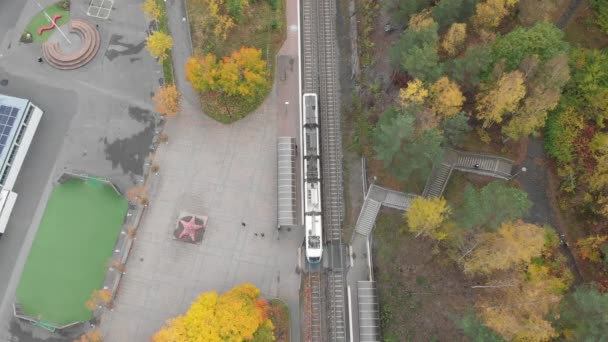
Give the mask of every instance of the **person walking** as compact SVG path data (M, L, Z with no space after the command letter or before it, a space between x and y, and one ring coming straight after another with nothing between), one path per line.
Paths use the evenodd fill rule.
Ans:
M241 225L243 228L246 227L246 223L245 222L241 222Z
M480 166L477 162L474 166L475 169L479 169L480 167Z

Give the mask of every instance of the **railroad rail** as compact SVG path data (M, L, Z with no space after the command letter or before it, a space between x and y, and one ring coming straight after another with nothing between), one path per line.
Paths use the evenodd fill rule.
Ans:
M342 224L344 213L342 179L342 141L337 64L336 37L335 29L336 7L335 0L301 0L302 24L302 84L304 93L318 93L321 134L321 141L323 216L325 240L328 244L324 264L328 266L327 281L327 307L328 336L330 341L346 341L347 337L346 329L345 272L344 259L345 253L342 241ZM317 340L316 328L323 335L320 323L325 321L321 316L318 321L314 314L323 314L323 310L317 310L313 301L311 325L313 342ZM316 282L316 275L312 275L312 282Z

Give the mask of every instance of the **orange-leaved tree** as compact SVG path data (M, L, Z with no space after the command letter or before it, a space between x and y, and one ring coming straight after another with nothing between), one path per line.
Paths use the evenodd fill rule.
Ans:
M170 84L160 87L159 90L154 94L153 101L155 106L155 110L159 113L165 115L174 115L178 113L180 109L180 105L181 95L177 89L176 84Z
M92 311L96 309L99 306L105 305L109 303L111 300L112 294L110 290L104 289L100 289L102 290L94 290L91 295L89 299L85 304L88 309Z
M260 49L244 47L219 61L216 56L209 54L203 57L191 57L186 64L186 78L192 85L194 89L203 92L215 92L234 97L245 98L254 98L265 93L269 85L266 63L262 58L262 53Z
M88 331L76 339L72 341L75 342L102 342L103 340L102 336L99 330L99 329L96 328Z
M266 300L259 298L260 290L250 284L242 284L219 296L216 292L208 292L201 295L195 300L186 314L171 320L159 331L153 337L153 342L167 342L178 341L182 342L199 341L215 342L251 340L258 330L272 328L272 324L268 317L268 305Z

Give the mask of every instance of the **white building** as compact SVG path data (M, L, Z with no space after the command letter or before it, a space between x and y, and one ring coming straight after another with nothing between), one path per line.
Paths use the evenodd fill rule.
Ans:
M0 94L0 237L4 232L17 197L17 194L12 191L15 182L39 123L42 117L43 112L28 100L4 95Z

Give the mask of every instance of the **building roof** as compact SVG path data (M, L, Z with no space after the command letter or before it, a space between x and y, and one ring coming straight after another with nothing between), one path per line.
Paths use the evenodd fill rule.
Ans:
M278 226L292 226L296 224L296 200L295 179L296 175L295 168L295 139L291 137L279 137L277 143L278 175Z
M0 169L3 169L9 157L10 148L16 139L18 135L20 127L26 116L26 110L30 102L29 100L13 97L0 94Z

